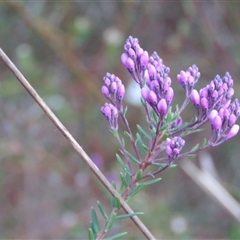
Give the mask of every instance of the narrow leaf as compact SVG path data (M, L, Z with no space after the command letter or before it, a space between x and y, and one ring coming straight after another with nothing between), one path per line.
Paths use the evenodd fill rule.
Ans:
M103 217L107 220L108 220L108 217L105 211L104 210L104 209L100 201L97 201L98 207Z
M130 139L131 141L131 134L126 131L124 131L124 135Z
M121 207L121 203L119 198L117 197L115 197L115 202L114 206L115 204L115 208L120 209Z
M146 102L145 101L141 96L140 100L143 107L147 106L146 105Z
M118 162L124 171L124 172L128 172L130 175L130 171L128 167L123 161L121 157L117 154L116 153L116 157Z
M117 234L108 238L105 238L105 240L114 240L123 236L127 234L127 232L123 232L118 234Z
M191 152L197 150L199 147L199 143L195 145L191 150Z
M91 228L89 228L88 231L88 239L91 240L95 240L94 235L94 234Z
M133 161L138 164L141 162L130 153L131 152L126 151L126 153L132 161Z
M165 167L167 164L168 163L164 163L152 162L152 166L153 165L161 167ZM169 167L169 168L173 168L177 166L177 164L173 164L173 162Z
M145 213L142 212L135 212L133 213L120 215L115 218L119 219L123 219L131 217L137 215L141 215Z
M141 146L144 151L149 153L150 152L151 152L149 148L144 144L141 145Z
M122 183L125 187L128 187L128 184L122 172L120 172L120 176Z
M145 185L145 186L153 184L161 180L163 178L157 178L155 179L154 179L147 181L141 183Z
M110 228L111 228L116 218L116 214L114 211L110 216L110 217L105 228L107 232Z
M138 131L142 133L144 137L150 140L151 140L151 138L149 134L139 125L137 123L137 129L140 130Z
M145 185L141 183L138 183L136 187L133 188L129 194L129 198L135 195L139 192L144 188L145 188Z
M206 138L204 138L203 141L202 147L206 146L207 142L208 142Z
M189 158L193 158L197 155L195 154L189 154L185 156Z
M143 174L143 170L141 169L139 169L137 173L137 179L139 182L142 178Z
M115 137L119 137L118 131L114 129L109 128L109 130Z
M99 224L97 215L95 210L92 206L91 210L91 214L92 220L93 225L94 233L98 233L99 231Z

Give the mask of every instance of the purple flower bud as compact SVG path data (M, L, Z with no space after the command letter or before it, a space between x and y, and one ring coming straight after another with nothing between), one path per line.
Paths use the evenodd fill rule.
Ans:
M190 75L188 77L188 84L191 86L195 85L194 84L194 77Z
M231 102L231 99L230 99L225 102L224 103L223 107L226 108L228 108Z
M224 116L224 108L222 108L218 111L218 114L223 120Z
M203 97L207 98L208 96L208 88L206 87L200 90L200 97L203 98Z
M166 152L167 156L171 157L173 153L173 152L170 146L167 146L166 148Z
M178 116L175 121L171 124L171 127L174 128L181 125L182 123L182 117L180 116Z
M214 101L218 98L218 93L215 89L212 94L212 97Z
M109 120L111 119L111 109L106 103L105 105L100 108L102 109L100 109L104 116Z
M158 110L161 115L161 116L165 116L167 112L168 106L167 108L167 103L165 99L161 99L158 104L157 106Z
M106 86L102 86L101 90L103 95L107 98L109 97L109 91L107 87Z
M152 64L148 64L148 70L149 76L151 80L155 79L156 73L156 69Z
M224 109L223 116L224 118L228 119L230 115L230 113L228 109Z
M234 125L237 119L237 118L234 114L230 114L228 122L228 126L231 127Z
M125 86L122 84L118 87L117 92L117 98L121 100L122 99L123 99L125 92Z
M203 97L202 99L201 97L200 103L202 107L204 110L208 109L208 100L207 99Z
M146 69L149 59L149 55L147 51L144 51L141 56L140 59L140 64L143 69Z
M173 151L173 153L174 155L178 155L180 151L178 148L174 148Z
M157 96L155 92L151 90L150 91L148 97L149 103L150 103L154 105L158 104L157 103Z
M114 93L117 91L117 83L116 82L112 82L110 88L111 92Z
M168 76L165 80L166 83L170 86L171 86L171 78L169 77Z
M218 113L215 109L211 111L208 117L211 123L212 123L212 122L214 119L218 114Z
M174 92L172 88L170 86L167 91L167 93L165 97L166 100L169 105L172 101L174 94Z
M234 94L234 89L233 88L229 88L227 96L228 99L231 99Z
M166 82L164 83L162 89L164 94L165 93L166 94L169 88L168 82L167 84Z
M229 139L233 137L238 133L239 129L239 125L236 124L232 126L230 130L226 136L226 140Z
M189 73L181 70L179 74L177 76L178 82L183 86L185 86L188 80Z
M195 107L199 107L200 101L200 97L198 91L195 89L193 89L191 95L191 100L193 103Z
M225 82L222 87L224 91L227 91L228 87L228 86Z
M141 94L143 99L148 102L148 98L150 90L148 88L144 87L141 89Z
M129 56L133 59L136 59L136 55L134 50L133 50L131 47L128 51Z
M154 91L158 91L159 89L159 84L157 80L152 80L154 81L151 81L150 85L150 89Z
M212 124L214 130L219 131L221 129L222 125L222 120L220 116L218 115L213 119Z
M144 51L143 50L140 46L139 49L138 47L136 54L137 52L137 57L140 58Z
M124 66L126 66L126 63L128 58L128 54L126 53L122 53L121 58L121 60Z
M135 65L134 61L130 58L128 56L128 60L127 58L125 65L127 69L131 72L133 72L135 69Z

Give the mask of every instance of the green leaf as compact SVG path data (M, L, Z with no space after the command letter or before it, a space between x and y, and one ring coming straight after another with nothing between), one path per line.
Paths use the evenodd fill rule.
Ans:
M135 195L139 192L144 188L145 188L145 185L141 183L138 183L131 191L129 194L129 198Z
M119 155L117 153L116 156L118 162L124 171L124 172L128 172L130 176L131 174L129 168L123 161Z
M154 179L147 181L141 183L145 185L145 186L153 184L161 180L163 178L157 178L155 179Z
M120 172L120 176L122 183L125 187L128 187L129 185L126 180L125 177L122 172Z
M124 135L131 140L131 134L126 131L124 131Z
M152 166L153 165L161 167L165 167L167 164L168 163L164 163L152 162ZM173 164L173 162L169 167L169 168L173 168L177 166L177 164Z
M126 153L132 161L133 161L138 164L141 162L130 153L127 151L126 152Z
M93 222L91 220L90 224L90 228L91 228L94 235L95 235L96 231L95 233L95 229L93 225Z
M119 137L118 131L114 129L109 128L109 130L115 137Z
M143 174L143 170L141 169L139 169L137 173L137 177L136 177L139 182L142 178Z
M88 230L88 239L91 240L95 240L93 231L90 227Z
M107 232L110 228L111 228L116 218L116 214L114 211L110 216L110 217L105 228Z
M190 154L186 155L186 157L191 158L195 158L196 154Z
M97 201L98 207L103 217L107 220L108 220L108 217L105 211L104 210L104 209L100 201Z
M142 139L139 133L136 133L136 143L139 143L141 146L143 143Z
M141 145L141 146L144 151L149 153L150 152L151 152L149 148L144 144Z
M191 152L197 150L199 147L199 143L195 145L191 150Z
M206 138L203 139L202 147L206 146L207 142L208 142Z
M138 131L142 133L144 137L150 140L151 140L151 138L149 134L144 130L143 129L140 125L137 124L137 129L140 130Z
M135 212L133 213L120 215L115 218L119 219L123 219L131 217L137 215L141 215L145 213L142 212Z
M117 197L115 197L111 196L111 204L112 208L117 208L118 210L121 206L121 203L119 198Z
M158 123L159 118L155 111L151 111L151 115L153 119L153 121L155 124L156 126L157 121Z
M141 96L140 100L143 107L147 106L146 105L146 102L145 101Z
M115 197L115 204L114 202L115 208L120 209L121 207L121 203L119 198L117 197Z
M105 239L103 240L114 240L127 234L127 232L123 232L121 233L120 233Z
M123 113L123 117L124 115L125 117L128 110L128 106L126 106Z
M168 138L168 134L166 133L165 132L161 139L163 141L164 141Z
M93 227L94 233L98 233L99 231L99 224L97 215L95 210L92 206L91 210L91 214Z
M167 114L166 121L168 123L172 122L173 116L172 111L172 107L170 107Z

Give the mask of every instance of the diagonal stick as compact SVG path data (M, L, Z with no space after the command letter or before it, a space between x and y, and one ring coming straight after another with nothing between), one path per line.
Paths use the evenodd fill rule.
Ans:
M120 199L121 205L125 212L128 214L134 213L130 206L125 202L117 191L113 187L110 183L98 168L92 161L87 154L73 137L63 124L60 121L48 106L26 79L4 52L0 47L0 57L7 66L27 91L33 98L38 104L50 119L53 123L65 137L70 143L77 152L83 159L96 176L106 188L114 197L118 197ZM132 220L148 240L154 240L155 238L147 228L136 215L131 217Z

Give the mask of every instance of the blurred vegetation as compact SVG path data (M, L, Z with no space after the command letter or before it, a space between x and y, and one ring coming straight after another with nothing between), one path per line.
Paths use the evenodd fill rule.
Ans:
M82 1L9 1L0 2L0 33L1 47L10 57L70 131L109 179L116 178L118 170L115 157L118 147L115 140L108 130L106 121L101 115L99 108L105 101L100 92L103 77L107 71L118 75L126 85L130 78L120 61L124 40L130 35L139 38L141 46L150 52L155 50L170 68L175 94L175 104L183 99L183 91L175 81L177 72L193 64L199 66L202 76L196 87L201 88L217 74L222 75L228 70L235 81L235 96L239 98L240 84L240 4L236 1ZM0 113L0 239L85 239L90 218L90 207L97 204L96 200L101 200L108 207L108 194L68 143L1 61L0 64ZM142 218L154 235L164 239L214 239L221 238L240 239L239 224L178 168L173 168L162 174L163 179L159 184L140 193L130 204L137 210L141 209L146 213ZM210 151L220 177L229 191L240 201L240 151L239 147L240 135L226 143ZM115 225L114 231L129 231L128 239L141 239L142 235L130 220L124 220ZM130 106L128 114L131 126L144 121L144 114L137 106ZM186 118L190 118L194 112L190 106L184 113ZM188 139L195 143L201 140L197 134Z

